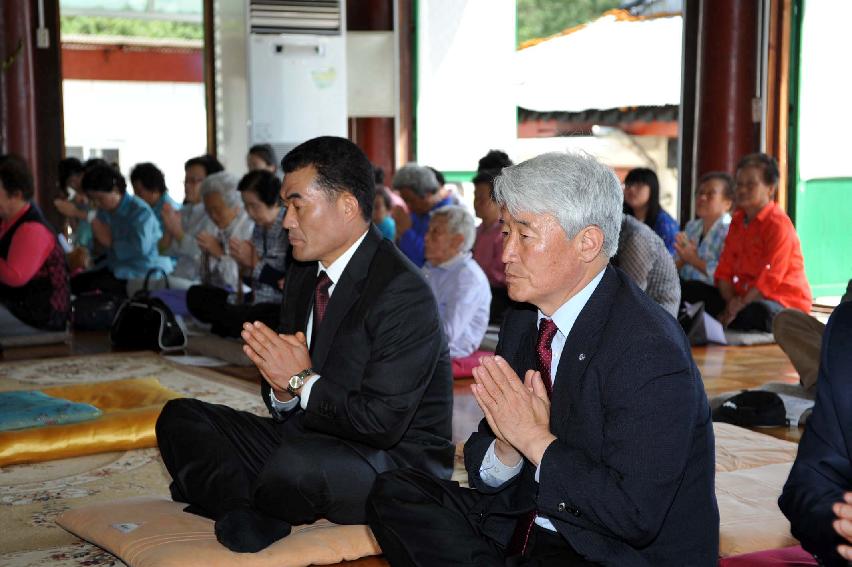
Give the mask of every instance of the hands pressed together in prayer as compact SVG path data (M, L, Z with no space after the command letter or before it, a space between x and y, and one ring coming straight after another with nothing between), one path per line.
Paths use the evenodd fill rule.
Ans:
M847 542L838 546L838 553L847 560L852 561L852 492L846 492L844 495L844 500L833 505L833 511L837 518L833 523L834 530Z
M162 212L163 226L166 234L179 241L182 240L184 235L181 222L181 215L180 211L174 209L168 202L163 205Z
M215 257L218 258L224 255L224 250L217 237L207 232L200 232L196 238L197 244L202 251L206 252Z
M264 378L274 390L276 398L284 402L292 397L287 392L288 381L291 377L312 366L305 335L301 332L291 335L279 334L261 322L256 321L252 323L244 323L241 335L246 343L243 347L244 352L257 367Z
M686 233L681 232L677 234L674 245L678 258L682 260L683 262L694 265L698 262L699 258L696 244L687 237Z
M527 370L523 383L506 360L499 356L488 356L481 359L481 365L473 369L474 383L471 389L496 438L495 452L500 461L509 466L515 465L523 455L537 467L540 463L546 449L557 438L551 433L549 425L550 401L540 373L533 370Z
M242 266L252 270L259 260L254 245L251 241L234 238L229 239L229 254Z

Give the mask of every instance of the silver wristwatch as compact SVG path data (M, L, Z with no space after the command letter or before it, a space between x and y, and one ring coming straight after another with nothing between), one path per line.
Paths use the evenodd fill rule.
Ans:
M313 368L308 367L297 374L290 377L287 387L287 390L290 395L294 397L298 397L301 389L304 385L308 377L312 376L316 373Z

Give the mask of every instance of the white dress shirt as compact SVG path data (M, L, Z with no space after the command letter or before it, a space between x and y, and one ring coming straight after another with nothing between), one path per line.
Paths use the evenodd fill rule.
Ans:
M366 230L346 251L329 266L325 266L319 261L317 268L317 275L324 270L331 281L328 292L331 297L338 282L348 264L367 234ZM299 397L283 402L275 397L274 390L270 389L270 400L275 410L287 412L295 409L297 403L306 410L312 387L321 376L316 374L306 380ZM313 320L313 308L309 314L305 333L309 349L312 341Z
M557 371L566 340L577 318L602 279L605 269L599 272L583 289L558 308L551 318L557 327L557 332L551 342L552 355L550 372L552 383L554 387L557 376ZM490 446L485 455L480 470L480 478L488 485L492 487L498 487L519 474L523 467L524 461L523 456L515 466L508 466L500 461L495 452L496 439ZM552 531L556 531L552 523L545 517L537 515L535 522L542 527ZM546 316L539 310L537 321L537 328ZM540 465L535 474L535 480L539 481Z

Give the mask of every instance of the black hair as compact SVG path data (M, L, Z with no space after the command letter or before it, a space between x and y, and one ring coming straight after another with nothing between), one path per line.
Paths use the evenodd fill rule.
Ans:
M698 186L706 182L713 180L720 180L723 184L723 192L724 198L734 202L735 200L735 182L731 175L725 172L719 171L712 171L701 176L698 182Z
M131 171L130 176L131 183L139 182L146 190L157 192L161 194L165 194L167 189L163 172L155 165L149 162L138 163Z
M492 200L494 196L494 184L496 177L500 175L500 171L488 170L480 170L474 177L471 182L475 185L480 184L485 184L489 186Z
M68 184L68 180L71 176L84 172L84 165L78 158L72 157L61 159L58 165L58 173L60 189L63 193L67 190Z
M383 187L376 187L376 195L380 196L387 210L390 211L392 207L392 201L390 196L387 190Z
M10 196L15 193L20 193L24 200L30 200L33 196L34 188L32 176L26 161L17 155L9 154L4 155L0 155L0 180L6 192Z
M625 186L633 184L645 184L649 186L650 192L647 210L644 223L654 229L657 218L661 210L659 199L659 181L657 175L653 170L646 168L636 168L629 171L624 182ZM623 206L623 213L635 216L634 212L630 206L625 202Z
M263 160L266 164L277 168L278 161L273 148L270 144L263 143L251 146L248 153L256 156Z
M279 204L279 192L281 184L280 180L272 173L266 170L251 171L244 175L238 184L237 190L241 192L248 191L254 192L265 205L272 207Z
M766 185L777 187L780 177L779 167L776 159L764 153L753 153L743 157L738 163L736 167L736 171L749 167L757 167L762 168L763 180Z
M224 171L224 167L216 158L209 154L204 154L204 155L192 158L186 161L184 165L185 170L192 166L198 165L204 168L207 176L223 171Z
M479 160L477 170L478 172L487 170L500 172L504 168L514 165L512 161L509 157L507 153L501 150L492 149L484 156Z
M373 180L373 169L369 160L360 148L348 139L329 136L323 136L306 141L292 150L282 159L281 166L285 175L301 168L312 166L316 169L316 184L330 196L335 193L348 192L356 198L361 209L362 216L367 223L371 220L375 188Z
M126 193L126 182L124 176L118 171L109 165L97 164L85 170L81 186L84 191L89 192L99 192L108 193L116 188L122 195Z
M435 176L438 183L439 188L445 185L446 181L444 175L438 170L430 166L425 166L433 172Z
M375 185L384 185L385 177L385 173L382 167L377 165L373 165L374 181Z
M88 169L96 165L105 165L110 166L110 163L102 158L94 157L87 159L84 163L84 169Z

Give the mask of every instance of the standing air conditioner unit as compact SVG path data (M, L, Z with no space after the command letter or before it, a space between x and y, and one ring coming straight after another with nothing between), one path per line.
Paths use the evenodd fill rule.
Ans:
M251 144L270 142L280 159L295 146L313 137L324 135L347 136L347 93L344 0L251 0L249 18L250 29L248 50L250 107L249 112L249 138Z

